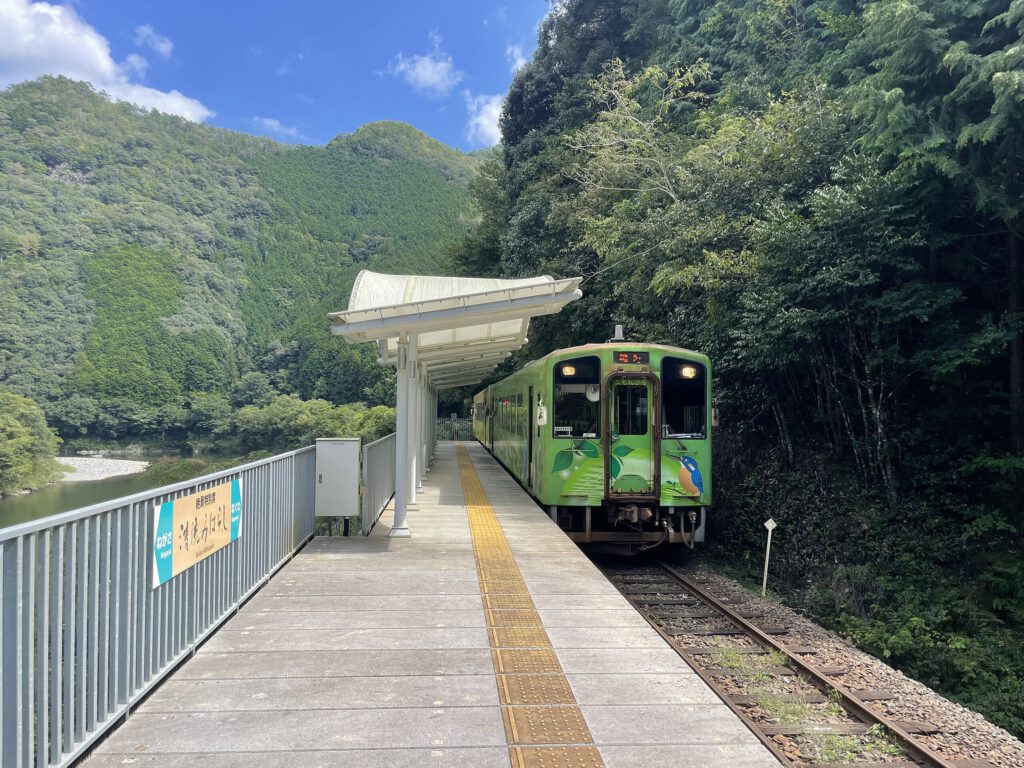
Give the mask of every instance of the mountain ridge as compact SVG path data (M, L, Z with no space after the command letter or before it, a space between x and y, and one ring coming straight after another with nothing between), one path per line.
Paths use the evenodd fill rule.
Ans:
M324 313L342 307L358 269L437 272L444 244L464 233L476 214L466 187L479 160L448 147L408 124L382 120L339 135L323 146L292 146L114 102L85 83L46 76L0 92L0 385L37 401L62 436L120 437L129 434L165 434L184 425L197 394L227 398L245 372L260 371L278 392L351 403L382 382L382 375L362 353L330 339ZM320 361L311 371L308 356Z

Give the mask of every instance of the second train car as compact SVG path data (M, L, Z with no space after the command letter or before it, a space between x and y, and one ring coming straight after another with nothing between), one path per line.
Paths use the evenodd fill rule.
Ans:
M704 540L707 511L712 502L711 441L711 366L706 355L666 345L634 343L614 339L607 344L593 344L558 350L531 363L473 397L473 436L523 485L573 541L597 548L634 552L664 544L695 544Z

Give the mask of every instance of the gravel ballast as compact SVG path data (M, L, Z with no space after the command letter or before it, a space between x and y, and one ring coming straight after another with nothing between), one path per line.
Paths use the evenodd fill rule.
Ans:
M699 580L715 596L741 598L746 606L755 608L763 614L754 622L762 626L774 624L791 628L787 636L775 638L788 646L812 646L818 651L812 660L816 665L842 667L849 671L838 679L840 683L852 689L883 689L896 695L896 699L869 704L895 719L928 722L940 728L942 733L919 736L920 740L949 759L985 759L998 768L1024 768L1024 743L1005 730L989 722L981 715L949 700L880 660L861 651L842 638L771 598L764 598L705 566L699 565L679 569L685 576Z

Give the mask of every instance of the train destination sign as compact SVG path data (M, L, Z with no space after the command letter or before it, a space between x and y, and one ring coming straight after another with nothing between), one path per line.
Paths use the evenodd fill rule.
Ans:
M154 533L153 550L154 566L152 588L156 588L239 538L241 531L241 479L235 478L228 482L154 506Z
M650 360L650 353L647 351L617 351L613 351L613 361L618 364L649 364Z

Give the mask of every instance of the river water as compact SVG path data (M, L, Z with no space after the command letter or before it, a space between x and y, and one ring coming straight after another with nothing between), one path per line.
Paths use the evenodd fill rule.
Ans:
M143 479L142 474L136 474L86 482L57 482L29 494L7 496L0 499L0 528L27 522L39 518L64 512L158 487L159 481Z

